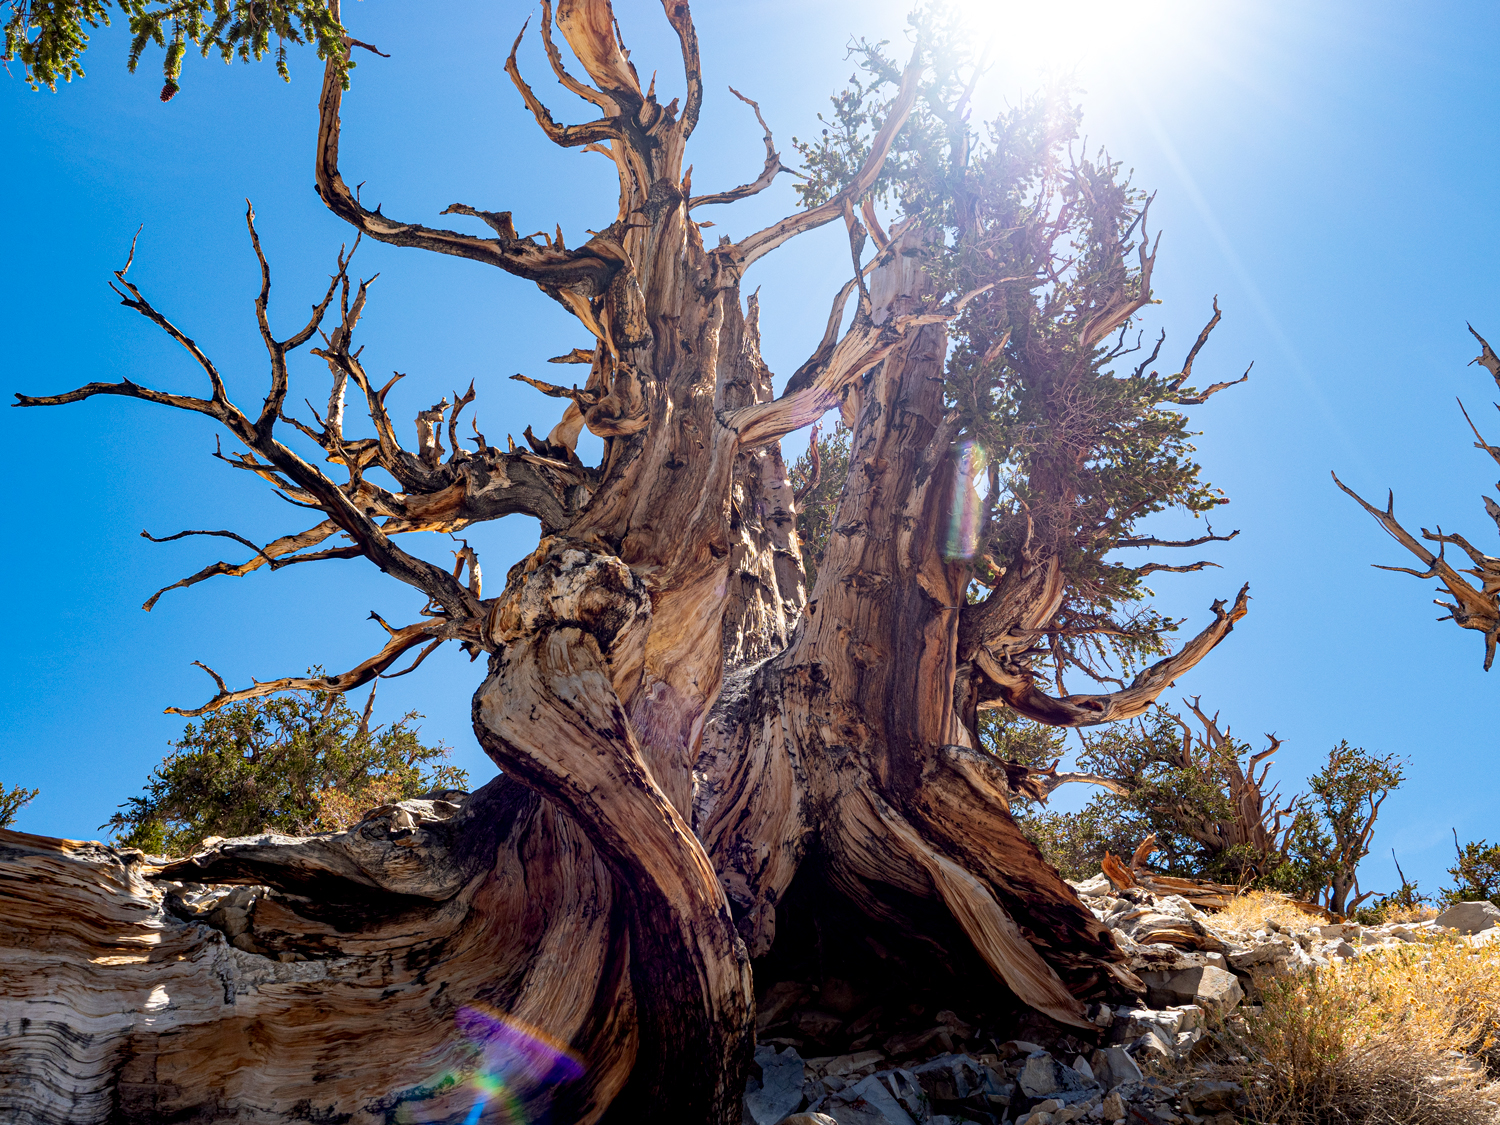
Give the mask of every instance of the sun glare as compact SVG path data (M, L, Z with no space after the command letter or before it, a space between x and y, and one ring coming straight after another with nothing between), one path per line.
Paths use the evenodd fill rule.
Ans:
M1145 0L1127 5L1114 0L1032 0L1026 3L998 2L994 0L961 0L961 7L979 39L988 45L987 56L1017 77L1029 79L1074 74L1083 79L1089 71L1104 67L1138 65L1142 49L1165 46L1206 10L1201 0Z

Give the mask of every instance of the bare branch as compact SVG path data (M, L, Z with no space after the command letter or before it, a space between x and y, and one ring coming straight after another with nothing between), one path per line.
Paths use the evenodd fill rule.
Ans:
M1016 793L1045 805L1053 793L1063 785L1073 783L1092 784L1122 796L1130 796L1132 791L1129 786L1119 779L1100 774L1081 772L1059 773L1055 762L1045 770L1002 759L1000 764L1006 773L1009 786Z
M1200 561L1192 564L1180 565L1171 565L1159 563L1148 563L1136 568L1131 568L1139 578L1155 572L1186 573L1200 571L1209 567L1219 568L1221 564L1208 561Z
M142 531L141 535L156 543L164 543L188 535L223 535L253 549L256 555L247 562L217 562L159 589L147 598L140 608L149 613L159 597L170 589L184 588L222 574L229 577L242 577L270 562L274 571L278 559L293 552L320 543L340 528L332 519L328 519L295 535L286 535L261 548L231 531L182 531L164 538L155 538ZM351 547L357 554L360 547ZM311 556L305 556L306 561L312 561Z
M328 60L320 101L320 120L314 178L318 192L330 210L365 234L393 245L414 247L484 262L539 284L574 313L578 309L563 296L564 291L587 299L603 294L621 264L614 256L594 253L592 241L580 250L570 251L536 244L532 239L483 239L454 232L391 220L376 210L366 209L343 180L338 165L341 123L342 80L336 60Z
M1484 450L1498 463L1500 463L1500 447L1491 446L1484 439L1468 414L1461 400L1457 400L1460 408L1476 439L1475 447ZM1486 499L1487 506L1491 502Z
M305 327L285 341L278 341L271 330L268 317L270 286L270 270L255 227L253 207L247 199L246 221L253 249L260 267L262 283L255 302L256 315L263 341L271 361L272 383L257 424L257 430L268 434L275 421L281 416L289 386L289 377L285 355L308 341L318 329L329 305L345 278L349 261L341 250L338 260L338 269L321 301L313 306L312 315Z
M1481 355L1472 360L1470 364L1477 363L1485 367L1491 374L1500 387L1500 359L1488 343L1469 323L1467 326L1472 335L1480 342L1482 349Z
M681 136L684 143L692 135L700 114L703 96L703 86L698 41L689 6L686 0L662 0L664 11L669 22L678 36L683 60L686 94L681 117Z
M452 635L451 623L443 619L416 623L393 631L388 642L379 653L349 671L339 675L315 677L289 677L271 681L253 683L253 687L230 691L220 676L201 662L194 662L212 677L219 689L215 697L203 706L193 709L167 708L165 713L196 717L212 712L232 703L292 690L327 692L346 692L370 682L392 665L403 653L425 641L432 641L436 634L449 634L435 637L440 641Z
M1169 547L1191 547L1210 542L1227 542L1241 533L1238 529L1224 536L1214 534L1209 523L1207 535L1185 540L1165 540L1154 537L1136 537L1121 539L1114 544L1118 547L1148 547L1152 546Z
M1207 342L1212 332L1223 317L1217 302L1216 293L1212 300L1213 315L1199 334L1191 348L1179 373L1172 377L1169 385L1172 390L1180 388L1191 376L1193 363Z
M975 663L994 685L998 698L980 706L1008 705L1026 717L1051 726L1079 727L1132 718L1144 713L1169 686L1198 663L1231 632L1234 624L1248 612L1248 583L1240 591L1232 607L1226 610L1224 601L1216 599L1211 608L1216 620L1174 654L1141 671L1126 689L1102 695L1071 695L1059 698L1046 695L1036 685L1034 674L1016 659L1002 660L981 645L975 655Z
M526 30L525 23L515 40L504 67L540 127L553 142L564 147L577 147L623 138L620 124L614 119L606 118L575 126L563 126L558 123L521 75L517 61L517 53ZM544 37L550 60L556 56L556 50L548 37ZM562 74L559 56L554 63L554 70ZM597 103L601 99L596 95L581 94ZM571 79L580 89L589 89ZM551 21L544 16L544 26ZM551 11L548 3L546 11Z
M1166 400L1179 405L1197 405L1205 403L1211 396L1227 388L1246 382L1253 367L1253 360L1240 379L1212 384L1200 392L1189 394L1176 394L1169 396Z
M1484 632L1486 639L1485 670L1492 665L1497 642L1500 638L1500 597L1486 590L1477 590L1444 560L1440 554L1435 555L1405 529L1395 517L1393 492L1389 495L1387 509L1383 512L1364 501L1359 495L1343 484L1335 474L1331 474L1336 485L1359 504L1394 538L1428 567L1427 572L1404 571L1420 578L1436 578L1442 582L1456 603L1452 608L1452 619L1462 627ZM1457 536L1432 535L1423 531L1428 538L1439 543L1455 542L1469 550L1472 558L1476 552Z
M868 194L878 177L897 133L905 122L915 101L923 68L921 59L923 46L919 41L903 74L899 91L891 103L886 120L873 140L865 163L849 184L823 204L785 218L735 244L732 252L742 271L755 261L797 235L825 224L841 216L846 202L858 201Z
M575 78L566 71L560 54L551 35L552 21L552 7L551 0L542 0L541 35L548 60L559 82L567 89L578 96L603 108L607 108L610 103L600 92Z
M757 102L745 96L731 86L730 93L752 108L764 132L764 141L767 155L764 168L756 180L724 192L694 197L688 203L689 210L699 206L729 203L752 196L769 187L779 172L788 170L782 165L769 127L766 123Z

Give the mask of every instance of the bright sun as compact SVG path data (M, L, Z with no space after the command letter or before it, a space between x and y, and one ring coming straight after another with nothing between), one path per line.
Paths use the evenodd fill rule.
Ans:
M1148 47L1160 48L1179 38L1188 25L1199 20L1208 7L1202 0L1141 0L1127 5L1116 0L1031 0L1021 3L998 0L959 0L977 35L988 44L988 57L1018 77L1086 71L1115 60L1128 67Z

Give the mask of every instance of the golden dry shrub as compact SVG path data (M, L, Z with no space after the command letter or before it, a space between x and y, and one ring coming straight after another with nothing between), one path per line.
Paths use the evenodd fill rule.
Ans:
M1279 1125L1491 1125L1500 1120L1500 1090L1490 1083L1497 1069L1496 1034L1500 1027L1500 949L1446 937L1379 951L1323 969L1281 979L1263 988L1259 1009L1247 1009L1239 1029L1241 1055L1228 1067L1250 1095L1250 1120Z
M1437 917L1440 912L1436 907L1420 903L1408 906L1393 902L1385 902L1376 907L1374 912L1379 924L1398 923L1412 923L1429 921Z
M1231 897L1225 908L1212 914L1209 921L1217 928L1245 932L1268 929L1267 922L1273 922L1282 929L1293 931L1305 930L1322 922L1322 917L1307 912L1296 906L1285 895L1262 891L1251 891Z

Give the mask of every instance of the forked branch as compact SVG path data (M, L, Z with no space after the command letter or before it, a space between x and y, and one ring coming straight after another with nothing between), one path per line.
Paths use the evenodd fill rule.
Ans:
M1428 567L1425 571L1396 567L1380 567L1412 575L1422 579L1438 578L1454 599L1453 603L1437 601L1438 605L1451 611L1440 621L1449 617L1461 627L1482 632L1485 638L1484 669L1491 669L1500 635L1500 560L1481 554L1460 536L1422 530L1422 537L1441 546L1436 555L1409 533L1395 517L1393 491L1388 494L1388 507L1383 511L1371 505L1331 473L1337 487L1361 506L1399 543ZM1449 564L1443 556L1442 545L1451 542L1461 546L1479 566L1472 572L1482 579L1482 587L1477 589Z
M694 197L688 202L689 209L712 204L725 204L753 196L771 185L777 175L783 171L789 171L781 163L770 128L766 123L757 102L745 96L731 86L729 91L737 98L751 107L763 130L766 153L766 158L762 173L753 181L725 192Z
M348 264L344 256L329 295L315 307L311 322L287 340L278 340L270 330L268 315L269 272L255 236L253 211L247 209L247 222L262 270L262 284L256 300L257 317L272 365L271 390L260 420L254 422L227 398L222 380L209 357L159 312L125 276L132 259L115 275L123 303L158 325L186 348L208 375L213 396L207 399L161 393L126 380L116 383L95 383L56 396L17 396L17 406L63 405L102 394L122 395L205 414L215 418L250 450L240 463L279 485L287 481L308 499L295 501L321 510L337 527L348 534L361 552L383 570L422 591L456 621L479 617L483 611L474 597L442 569L400 550L353 496L278 440L273 432L287 388L285 360L287 351L306 342L316 331ZM213 567L190 581L234 569ZM358 481L351 481L350 492L359 495Z
M1025 664L1024 659L1000 656L980 645L973 660L992 686L992 695L980 707L1009 706L1025 717L1052 726L1079 727L1132 718L1144 713L1169 686L1198 663L1231 632L1234 624L1248 612L1248 583L1227 610L1222 600L1216 600L1211 607L1216 619L1175 654L1161 660L1140 672L1126 688L1108 694L1078 694L1059 697L1049 696L1037 686L1035 675Z
M868 194L878 178L892 144L914 105L919 89L919 81L923 68L922 58L923 46L919 41L903 74L899 90L891 104L885 121L873 139L866 160L849 184L821 205L787 217L768 227L745 238L733 247L734 256L742 271L755 261L797 235L816 228L844 215L846 203L857 203Z
M231 690L217 673L201 662L193 662L212 677L219 691L208 703L195 709L166 708L166 713L194 717L210 713L232 703L287 691L300 690L339 693L350 691L372 681L393 665L405 652L425 642L446 640L458 635L448 621L423 621L390 632L389 640L379 653L346 672L338 675L314 677L290 677L264 682L254 682L250 688Z
M480 261L535 282L574 312L576 308L560 295L564 290L586 300L604 294L619 265L618 260L593 252L591 243L575 251L537 243L531 238L508 238L497 229L498 237L489 239L388 219L377 209L367 209L345 182L339 169L340 119L343 89L336 60L331 59L326 67L320 102L320 116L315 168L315 186L328 208L366 235L394 245L413 247Z

